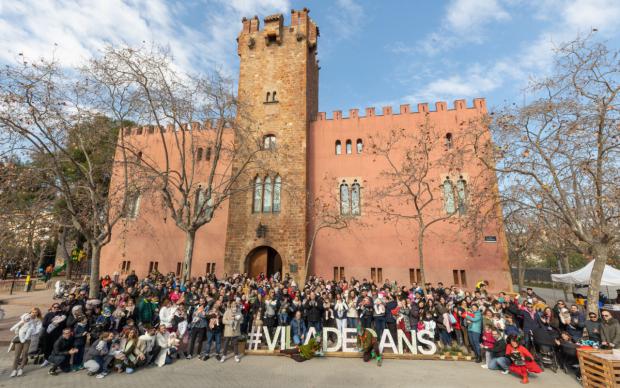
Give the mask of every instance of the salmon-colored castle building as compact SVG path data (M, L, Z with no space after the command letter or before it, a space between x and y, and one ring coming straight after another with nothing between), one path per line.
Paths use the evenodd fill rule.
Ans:
M417 223L388 217L376 209L379 188L390 184L384 172L389 165L369 146L394 130L412 133L431 126L443 138L430 152L430 158L439 159L444 153L465 154L465 142L461 141L468 130L464 124L480 119L487 113L484 99L474 99L472 107L460 99L450 106L438 101L432 111L427 104L419 104L415 110L403 104L396 113L391 107L366 108L364 114L353 108L345 115L336 110L330 118L318 109L318 81L317 40L320 32L306 10L292 11L290 26L285 26L283 15L266 16L262 29L257 17L245 19L237 41L240 64L238 98L254 121L264 142L263 172L249 177L253 188L233 195L216 211L213 220L197 231L191 274L196 277L212 271L219 275L247 272L253 275L278 272L288 273L299 280L307 274L329 278L365 278L380 282L387 280L408 284L420 279L418 252ZM473 287L478 280L489 280L491 289L511 289L506 243L500 210L474 230L457 221L465 212L469 201L483 192L497 196L497 178L473 158L465 158L459 166L434 167L429 173L436 184L429 186L434 198L427 219L452 211L457 215L430 226L424 241L424 269L427 281ZM102 250L101 273L110 274L135 270L140 277L155 269L163 273L181 273L186 236L167 216L156 193L141 195L128 218L115 226L112 241ZM323 229L316 235L307 269L306 260L317 224L316 201L328 202L336 198L335 210L348 223L345 229ZM162 149L161 136L145 129L136 129L125 138L155 160ZM395 201L397 210L403 214L410 214L411 202L405 199ZM484 183L477 186L467 181L482 175ZM209 150L205 150L201 163L209 164ZM207 167L196 169L196 174L207 174ZM233 172L241 161L233 161Z

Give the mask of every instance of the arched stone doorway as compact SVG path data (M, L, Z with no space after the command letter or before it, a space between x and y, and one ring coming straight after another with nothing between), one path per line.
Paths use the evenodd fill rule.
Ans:
M250 277L254 278L263 273L268 277L277 272L282 273L282 260L280 255L274 248L267 246L261 246L252 250L246 257L246 271Z

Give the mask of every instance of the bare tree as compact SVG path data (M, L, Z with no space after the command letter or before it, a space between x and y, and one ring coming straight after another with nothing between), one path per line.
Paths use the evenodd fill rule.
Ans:
M110 193L109 181L102 172L111 171L114 164L125 166L120 169L126 177L129 172L125 158L115 160L110 157L101 157L102 147L114 147L116 143L116 132L110 122L100 120L100 112L93 108L93 100L88 87L89 81L83 72L61 66L56 62L43 59L32 62L22 59L20 63L6 66L0 70L0 135L5 143L9 139L14 141L12 150L39 158L41 173L49 177L46 182L63 202L73 227L83 235L88 243L91 257L90 280L90 297L97 297L99 290L99 261L101 248L110 241L112 229L121 217L127 198L124 187L117 193Z
M477 190L483 175L465 173L466 162L473 160L473 147L467 147L464 141L454 147L446 145L446 138L435 129L427 114L424 120L414 130L393 129L386 135L371 136L370 150L378 162L385 166L380 175L380 181L387 182L373 189L371 196L376 203L376 211L384 220L401 221L413 224L414 234L414 242L417 246L417 253L422 284L426 282L425 267L425 238L433 226L440 223L453 223L465 228L468 223L472 225L477 224L476 218L483 219L481 211L487 195L480 195L475 198L469 196L467 192L486 193L494 193L494 183L487 180L483 180L487 190ZM494 213L487 210L488 214Z
M101 58L92 61L88 70L99 95L98 107L120 122L132 121L150 125L145 127L125 128L119 142L119 152L132 155L153 193L159 195L166 211L185 235L185 245L182 278L184 282L190 280L196 234L199 229L212 221L216 213L230 196L251 189L252 185L244 179L246 172L255 167L255 154L261 150L261 143L254 135L257 131L251 127L251 122L244 114L233 91L233 82L217 73L207 76L191 75L177 70L168 52L157 47L125 48L108 47ZM159 146L142 149L139 140L131 137L132 130L136 132L149 131L159 138ZM233 159L240 163L233 169Z
M491 126L498 147L488 141L480 141L477 147L483 161L491 168L501 173L504 183L511 193L511 200L523 209L528 209L550 225L559 222L571 235L579 251L595 260L589 284L588 305L589 311L597 311L600 285L603 271L612 250L618 242L620 209L619 170L619 113L620 71L619 52L610 52L604 45L595 43L591 38L573 40L557 49L554 75L531 83L530 90L536 98L525 105L509 107L494 115Z
M347 214L343 214L340 209L340 205L339 200L328 194L322 195L317 195L308 201L308 233L309 237L307 252L304 267L305 275L301 277L305 281L307 280L310 261L312 259L315 242L320 232L327 229L338 230L346 229L353 223L360 223L354 216Z

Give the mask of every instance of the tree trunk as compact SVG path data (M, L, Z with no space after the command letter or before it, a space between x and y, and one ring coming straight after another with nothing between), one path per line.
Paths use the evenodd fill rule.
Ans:
M524 288L525 266L523 257L519 255L517 258L517 279L518 289L520 293Z
M91 298L97 298L99 294L100 286L100 258L101 246L97 243L90 243L91 265L90 272L90 276L89 289L90 287L89 296Z
M562 266L564 273L570 273L571 271L569 258L567 254L561 254L561 260ZM564 287L565 292L571 294L571 297L574 291L573 286L572 284L566 284ZM568 297L564 298L568 300Z
M596 243L593 247L594 264L592 270L590 278L587 303L588 303L588 312L598 312L599 293L603 274L606 263L607 263L609 247L600 243Z
M419 231L418 236L418 251L419 259L420 275L420 279L417 280L421 283L422 289L426 283L425 271L424 266L424 257L423 253L424 233L423 231Z
M191 230L186 232L186 242L185 247L183 267L182 276L182 282L183 284L187 283L190 279L191 273L191 269L195 242L195 238L196 230Z

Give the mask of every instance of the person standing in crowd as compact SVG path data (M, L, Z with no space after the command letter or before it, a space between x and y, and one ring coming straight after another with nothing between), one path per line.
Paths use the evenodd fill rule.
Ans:
M468 337L473 351L475 355L475 360L478 364L482 361L481 354L480 341L481 337L482 317L477 304L472 304L470 311L466 314L466 319L468 323Z
M602 319L601 328L601 343L604 347L611 348L620 349L620 323L616 319L612 317L610 310L602 310L601 315Z
M346 314L347 318L347 327L353 328L357 327L358 321L357 299L357 295L355 290L350 290L347 294L346 305L349 307Z
M322 301L319 299L314 291L312 291L309 297L304 306L305 314L307 321L308 330L311 327L315 329L316 333L320 333L322 329L321 320L322 322Z
M202 348L206 335L206 329L208 325L207 319L206 317L207 313L205 309L206 301L202 296L199 300L198 306L194 309L190 325L189 349L186 358L191 359L196 354L201 354ZM196 347L196 352L193 351Z
M236 363L240 362L239 354L238 339L241 333L240 328L242 319L242 315L237 302L235 301L230 301L223 317L222 321L224 325L224 340L222 350L222 355L220 361L225 362L226 358L228 346L231 345L233 349L234 356Z
M373 311L373 315L374 327L377 334L378 339L380 340L386 325L386 309L384 300L382 295L379 295L374 302Z
M37 349L38 345L38 341L42 328L41 312L39 308L35 307L28 313L23 314L18 322L9 329L16 334L12 341L14 348L15 354L13 362L13 368L10 377L18 377L23 375L23 370L27 363L29 350L30 351Z
M47 360L52 352L54 344L61 335L66 324L66 315L62 311L59 303L53 303L49 311L44 317L42 323L42 329L40 339L40 345L44 359L42 366L43 367L47 366L50 362Z
M344 331L347 327L347 316L349 309L349 307L343 297L341 293L336 293L336 300L333 309L336 321L336 325L339 332L344 336Z
M211 347L214 341L215 343L216 359L219 359L221 354L222 321L221 302L218 300L213 303L213 307L208 311L206 318L208 322L206 348L199 358L206 362L210 357Z

